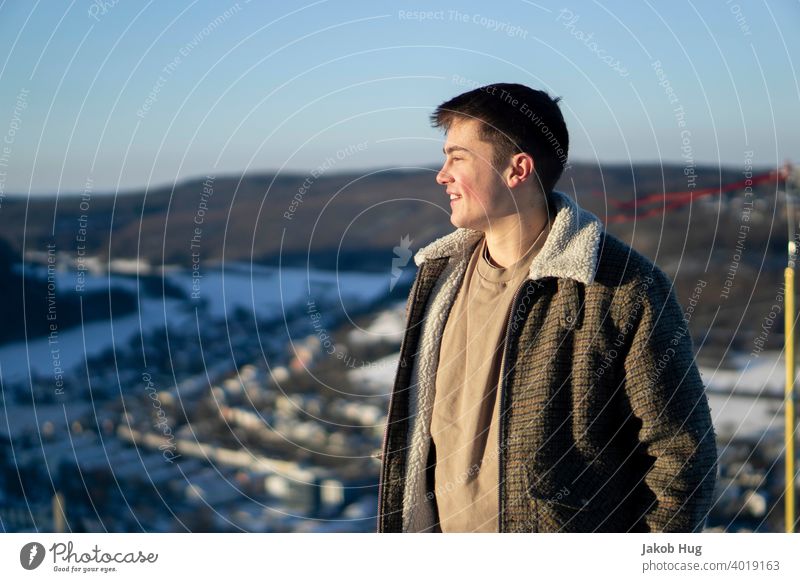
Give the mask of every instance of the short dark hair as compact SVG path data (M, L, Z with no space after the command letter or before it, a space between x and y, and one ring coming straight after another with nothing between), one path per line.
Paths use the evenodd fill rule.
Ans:
M548 194L552 191L566 166L569 143L568 131L558 104L560 97L552 98L544 91L532 89L522 84L500 83L483 86L459 95L441 104L430 117L433 126L448 131L454 120L475 119L481 121L480 139L494 146L493 166L501 169L514 154L525 152L534 158L536 171L543 193Z

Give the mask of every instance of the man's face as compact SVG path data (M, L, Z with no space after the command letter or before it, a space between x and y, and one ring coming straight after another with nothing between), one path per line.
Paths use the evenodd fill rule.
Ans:
M509 189L504 180L492 164L494 150L493 146L479 138L480 121L472 119L457 119L450 126L444 148L446 157L444 165L436 177L437 182L446 187L446 191L451 199L451 223L455 226L486 232L490 230L490 226L495 219L518 213Z

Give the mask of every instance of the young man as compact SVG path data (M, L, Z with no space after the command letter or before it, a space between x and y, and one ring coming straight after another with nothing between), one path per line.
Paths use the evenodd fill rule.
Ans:
M445 163L436 178L450 200L455 231L416 252L419 269L408 300L408 317L383 445L378 524L379 532L592 532L701 531L710 508L716 473L715 437L703 385L693 359L692 342L668 277L650 261L607 232L596 217L553 188L565 167L569 136L556 99L520 84L495 84L467 92L439 106L432 117L434 125L446 129Z

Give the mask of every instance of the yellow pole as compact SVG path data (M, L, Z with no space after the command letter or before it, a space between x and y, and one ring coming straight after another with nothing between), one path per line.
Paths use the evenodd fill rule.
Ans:
M786 267L785 272L785 288L786 294L785 329L786 371L785 398L785 504L786 533L793 533L795 521L795 469L794 436L795 419L794 396L795 365L794 356L794 318L795 314L794 287L794 267Z
M53 528L54 533L63 533L65 530L65 524L64 501L63 495L58 491L52 498Z

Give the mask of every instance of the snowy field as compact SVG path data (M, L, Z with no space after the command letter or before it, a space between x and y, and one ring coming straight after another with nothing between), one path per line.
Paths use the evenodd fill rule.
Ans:
M166 326L172 331L190 332L208 320L223 320L238 308L259 319L280 319L284 313L307 310L308 301L312 300L318 305L342 305L347 311L371 302L388 293L390 275L311 270L296 268L278 268L228 262L224 270L220 267L202 269L201 278L194 277L191 271L172 270L165 273L164 278L187 295L186 300L148 295L133 277L86 272L85 290L100 291L113 287L139 293L139 309L135 313L58 331L58 342L51 344L46 337L6 344L0 347L0 376L5 383L26 380L31 373L52 376L56 364L66 371L85 364L85 359L99 354L110 347L124 345L141 330L147 332ZM56 271L57 296L75 292L76 272L72 269ZM26 270L45 276L46 270L28 266Z
M768 431L782 431L784 424L782 398L784 392L785 372L785 360L782 352L762 352L758 357L740 356L733 359L736 365L735 369L700 367L700 372L709 395L709 403L715 428L720 436L726 438L759 436Z

